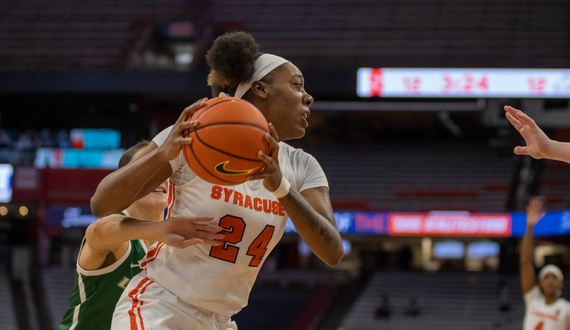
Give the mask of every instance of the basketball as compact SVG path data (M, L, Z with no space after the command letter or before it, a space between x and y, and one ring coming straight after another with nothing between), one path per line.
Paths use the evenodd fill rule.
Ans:
M192 137L192 143L183 147L183 153L187 163L194 173L208 182L221 185L235 185L247 181L247 177L261 171L266 164L257 157L260 150L269 156L270 147L264 136L269 130L268 124L262 113L252 104L244 100L231 97L219 97L208 100L203 107L195 112L189 120L199 120L198 127L183 131L184 137Z

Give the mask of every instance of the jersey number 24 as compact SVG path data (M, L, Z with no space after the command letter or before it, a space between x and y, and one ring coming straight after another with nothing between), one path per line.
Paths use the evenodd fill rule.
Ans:
M242 241L246 225L242 218L230 215L226 215L220 219L219 226L225 229L223 232L226 236L224 243L218 246L212 246L209 255L215 258L234 263L236 262L237 256L240 248L234 245ZM258 267L263 259L267 251L267 246L271 239L274 232L275 227L267 224L265 227L253 242L249 246L247 253L248 256L253 256L248 266Z

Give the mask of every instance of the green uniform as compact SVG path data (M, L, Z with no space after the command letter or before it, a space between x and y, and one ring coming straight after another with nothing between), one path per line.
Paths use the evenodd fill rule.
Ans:
M60 330L89 330L87 329L99 330L110 329L111 325L112 317L116 304L129 281L136 275L142 271L138 263L146 254L146 249L143 240L133 240L129 242L129 247L125 255L114 263L102 269L88 271L80 267L78 262L76 267L75 282L65 315L60 326ZM82 245L85 244L85 238Z

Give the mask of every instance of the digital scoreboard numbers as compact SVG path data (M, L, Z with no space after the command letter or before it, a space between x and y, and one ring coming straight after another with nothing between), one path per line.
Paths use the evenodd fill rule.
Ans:
M357 75L357 94L361 97L466 97L475 98L498 97L529 98L570 98L570 69L462 69L458 68L448 69L410 68L359 68Z

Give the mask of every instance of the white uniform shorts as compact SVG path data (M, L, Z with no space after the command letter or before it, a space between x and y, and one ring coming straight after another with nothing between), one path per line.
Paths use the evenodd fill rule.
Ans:
M228 318L215 313L209 313L201 310L181 300L175 295L158 284L146 277L144 271L131 280L118 302L113 315L111 330L161 330L165 329L172 330L238 330L235 322Z

